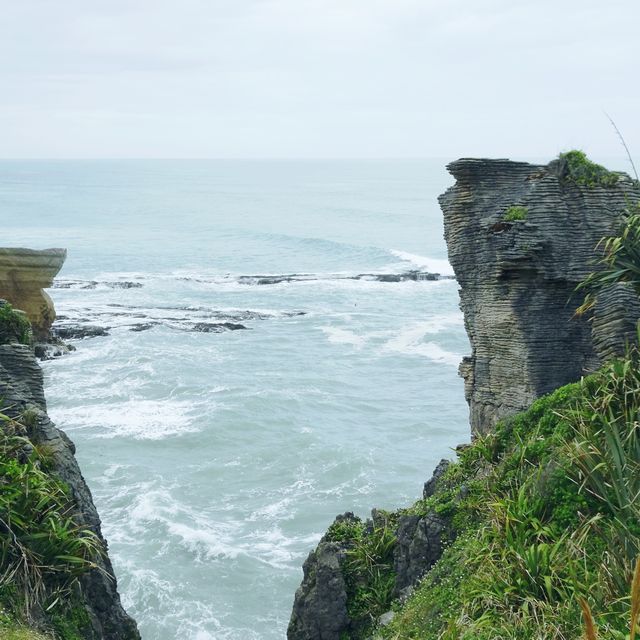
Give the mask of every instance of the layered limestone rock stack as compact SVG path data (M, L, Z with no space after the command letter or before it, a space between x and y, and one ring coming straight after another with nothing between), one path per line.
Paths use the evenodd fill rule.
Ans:
M613 182L582 184L570 177L566 163L557 160L543 166L505 160L461 159L447 166L457 183L440 197L450 261L460 286L461 306L473 353L461 365L473 434L490 431L498 419L521 411L537 398L598 368L603 358L618 350L629 331L633 331L639 309L634 297L621 290L600 304L593 324L588 317L575 318L575 311L583 296L575 293L576 286L594 269L595 248L601 238L618 232L623 212L640 199L637 184L623 173Z
M48 469L69 486L79 524L94 531L100 539L105 553L97 561L99 568L92 570L81 578L81 598L90 623L83 631L83 640L140 640L135 622L127 614L122 607L112 566L107 553L107 545L101 533L101 524L89 490L82 476L74 455L75 447L68 437L53 424L47 415L42 371L30 347L21 343L18 331L12 336L8 330L0 341L0 394L2 413L19 421L26 411L31 418L25 425L27 437L32 445L45 447L50 458Z
M55 317L55 311L51 298L43 289L50 287L54 278L60 270L66 258L66 249L56 249L36 250L21 248L0 248L0 298L6 299L17 309L24 311L31 322L35 340L40 341L46 340Z

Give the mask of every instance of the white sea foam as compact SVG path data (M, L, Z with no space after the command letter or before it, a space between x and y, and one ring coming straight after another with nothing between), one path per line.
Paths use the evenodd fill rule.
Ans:
M329 342L339 344L350 344L356 347L360 348L364 346L367 340L365 337L356 334L350 330L329 326L325 326L320 328L326 336Z
M442 275L453 275L453 270L450 264L447 260L427 257L399 250L390 250L391 254L403 261L411 263L415 267L426 270L433 273L438 273Z
M80 406L55 409L52 413L54 418L60 427L72 431L76 429L90 430L94 433L94 437L107 438L121 437L142 440L158 440L185 433L196 432L200 429L195 425L190 415L194 402L166 399L154 400L133 398L123 402L114 401L102 404L89 404Z
M404 330L385 344L383 348L384 351L399 353L410 355L417 355L425 357L435 362L456 366L460 363L462 356L448 351L444 349L434 342L424 340L425 336L437 332L437 326L432 322L427 322L414 325Z

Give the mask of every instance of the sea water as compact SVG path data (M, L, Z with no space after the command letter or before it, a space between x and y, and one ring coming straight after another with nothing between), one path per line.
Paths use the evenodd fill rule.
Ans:
M303 561L336 515L349 510L365 518L372 507L392 509L415 502L436 463L469 438L467 410L456 366L469 349L463 326L455 280L380 282L374 276L420 270L450 274L437 195L452 183L442 161L0 161L0 212L3 246L67 247L69 256L51 293L62 322L107 327L109 335L76 341L74 353L43 364L50 417L76 442L78 460L99 510L125 607L137 619L144 640L283 639ZM293 275L270 285L245 276ZM247 329L224 330L224 321Z

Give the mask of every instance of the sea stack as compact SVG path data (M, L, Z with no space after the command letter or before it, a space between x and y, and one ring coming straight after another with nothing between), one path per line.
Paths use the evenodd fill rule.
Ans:
M571 166L561 157L544 166L504 160L462 158L447 166L457 183L438 198L443 212L448 255L460 287L461 306L472 351L461 363L460 372L465 381L465 395L469 403L472 434L489 432L499 419L522 411L537 398L598 368L605 357L622 348L640 313L636 297L622 286L602 297L594 317L576 317L575 312L585 295L575 289L597 266L595 247L602 238L618 233L624 212L638 203L640 196L639 185L624 173L606 172L587 181L571 176Z
M67 255L66 249L57 248L41 250L21 248L0 248L0 298L7 300L12 306L25 312L31 323L35 340L44 341L49 337L49 333L56 316L52 300L43 289L51 286L55 277L64 263Z

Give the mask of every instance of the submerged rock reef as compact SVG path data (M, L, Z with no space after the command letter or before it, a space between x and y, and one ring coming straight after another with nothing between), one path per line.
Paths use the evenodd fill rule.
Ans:
M531 469L546 469L545 485L536 485L548 502L575 514L582 498L576 497L577 483L565 488L567 474L548 462L562 450L550 433L536 435L535 429L559 428L555 411L583 393L568 386L547 403L510 422L511 417L528 408L535 400L598 369L607 358L620 354L635 332L640 309L636 295L622 284L602 293L591 315L575 316L584 294L576 295L575 289L595 267L595 248L602 237L618 233L626 210L640 202L639 184L624 174L610 172L585 160L581 152L571 152L546 165L486 159L461 159L447 166L457 183L440 197L450 262L460 285L461 304L472 353L460 364L475 444L458 447L461 461L453 465L443 460L425 486L423 497L414 506L388 514L374 510L371 519L364 522L348 513L337 518L305 563L303 581L296 593L287 640L342 640L372 638L441 638L443 617L461 612L447 610L462 588L446 589L478 561L465 537L487 525L479 514L478 500L487 500L496 483L513 481L513 466L527 459ZM432 596L419 593L415 605L411 593L433 572ZM460 549L439 569L439 561L460 538ZM489 447L482 438L499 428ZM468 637L504 637L473 632ZM529 430L536 445L528 444ZM568 508L563 501L576 500ZM522 637L533 638L529 629Z

